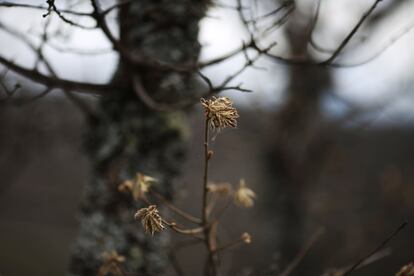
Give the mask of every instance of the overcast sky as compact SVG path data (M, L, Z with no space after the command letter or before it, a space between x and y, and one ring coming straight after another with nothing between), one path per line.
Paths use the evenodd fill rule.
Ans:
M334 92L341 97L362 106L369 106L385 100L390 102L384 113L384 118L392 117L413 116L413 96L411 96L414 55L412 48L414 37L414 31L402 37L378 58L361 66L342 69L334 69ZM77 48L86 51L93 51L97 49L105 54L89 56L85 55L63 54L49 47L46 48L46 52L60 76L68 79L93 82L104 83L110 79L117 62L117 55L109 50L110 46L101 31L80 30L69 27L54 17L49 28L50 33L62 29L64 34L52 41L64 48ZM219 56L240 46L242 41L248 38L240 22L237 13L228 9L214 8L209 11L209 16L200 22L200 41L204 46L200 57L204 60ZM237 99L240 104L259 107L273 106L281 101L286 84L287 74L285 65L279 65L262 58L258 65L268 70L249 69L233 83L242 82L245 88L253 89L254 93L242 94L238 92L230 92L230 96ZM322 0L321 11L314 37L316 41L327 48L335 48L374 0ZM391 40L394 35L413 22L412 15L414 8L414 0L406 1L406 5L375 30L358 33L349 48L341 58L344 62L353 63L363 60L382 47ZM27 9L0 8L0 22L7 24L31 36L35 41L42 29L45 22L42 13ZM34 57L23 44L4 32L0 32L0 53L27 67L31 67L34 62ZM204 71L213 81L218 81L238 69L245 59L240 55L224 63ZM333 99L326 99L323 106L331 114L339 114L347 108ZM285 56L287 46L282 29L274 35L278 42L274 52ZM304 13L313 12L316 1L311 0L297 1L297 8ZM81 3L75 9L86 11L90 10L89 1L76 1ZM44 1L14 1L21 3L44 3ZM116 15L112 14L108 20L116 22ZM225 0L231 5L235 0ZM380 5L387 6L387 0ZM116 33L116 24L112 28ZM81 21L85 24L93 22ZM109 4L110 0L102 2Z

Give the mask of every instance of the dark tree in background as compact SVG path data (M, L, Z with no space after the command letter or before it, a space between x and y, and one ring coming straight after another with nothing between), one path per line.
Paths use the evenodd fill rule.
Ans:
M160 275L168 262L168 250L165 238L149 238L141 231L137 231L137 224L132 219L133 213L139 206L131 199L119 193L117 188L121 180L133 177L136 172L143 171L160 179L162 190L169 198L172 194L172 181L179 171L184 156L182 115L181 111L171 112L162 112L150 108L138 97L133 87L138 78L150 97L157 101L176 103L195 92L195 81L192 73L182 73L143 66L135 68L121 57L116 74L112 82L124 87L101 98L97 115L90 118L91 126L88 136L88 147L96 175L92 183L86 187L86 193L82 209L81 228L72 260L70 270L73 275L94 275L102 262L101 255L103 251L114 250L127 257L126 269L130 271L138 271L146 275ZM206 3L186 0L174 1L149 1L134 1L121 7L119 12L120 44L129 51L143 57L150 57L161 62L176 64L193 64L197 62L200 47L198 43L198 22L202 17L206 9Z
M86 144L94 171L93 181L86 187L80 215L80 229L70 264L70 275L95 275L102 262L102 252L114 250L127 257L126 269L149 275L159 275L165 267L168 257L167 238L149 238L141 231L137 231L137 224L132 220L133 213L139 206L131 199L119 193L117 187L122 180L133 177L137 171L144 171L156 177L161 182L159 187L167 197L171 197L173 189L171 182L177 174L184 157L182 111L172 108L168 112L158 107L158 101L162 102L159 106L177 104L184 100L197 98L195 90L199 88L191 70L173 70L161 64L179 64L191 66L197 63L200 47L198 40L198 22L203 17L208 5L207 1L159 1L146 0L142 1L122 1L104 10L98 1L89 1L94 11L88 15L96 21L96 28L100 28L120 55L119 65L113 78L107 89L103 86L63 80L58 78L53 71L49 70L50 76L43 75L37 68L26 69L2 58L2 63L18 73L44 84L50 88L62 88L86 113L90 127L86 136ZM92 90L101 94L97 110L92 110L71 92L72 88L87 91ZM75 27L86 28L70 17L79 13L59 11L59 1L48 1L48 12L45 16L52 16L55 12L64 22ZM106 15L118 9L120 38L115 38L106 20ZM11 3L0 3L6 7L17 7L43 9L39 6ZM37 49L40 60L50 67L44 58L41 47Z

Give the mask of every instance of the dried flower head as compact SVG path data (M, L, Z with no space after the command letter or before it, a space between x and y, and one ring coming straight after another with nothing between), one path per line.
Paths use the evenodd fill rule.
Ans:
M232 188L231 184L227 182L217 183L210 182L207 186L209 192L212 193L216 193L222 196L228 195L232 192Z
M205 111L205 115L207 119L210 123L210 127L213 129L218 129L219 131L227 127L231 127L235 128L237 125L237 119L239 116L237 110L233 106L233 104L228 97L213 97L210 99L206 99L202 98L201 103L203 106Z
M241 235L241 240L246 244L250 244L252 241L251 235L248 233L246 232Z
M141 173L137 173L134 179L135 180L126 180L123 182L118 186L118 190L122 192L131 192L135 200L142 199L149 190L149 189L153 183L157 182L157 180L151 176L145 175Z
M127 192L131 192L133 188L134 182L131 180L127 180L123 181L119 186L118 184L118 190L121 192L125 193Z
M396 276L414 276L414 262L412 262L402 267L398 273L397 272Z
M119 276L123 275L122 269L120 268L121 264L125 262L125 257L121 255L120 255L114 250L109 252L105 252L101 255L104 261L102 265L100 266L98 274L100 276L104 276L110 274L110 275Z
M249 208L253 206L254 204L254 198L256 198L256 196L255 192L246 186L244 179L241 179L240 181L238 190L234 193L234 200L236 204L242 207Z
M146 233L151 233L153 236L155 232L159 232L163 230L165 228L163 224L162 219L156 206L157 205L150 205L149 207L140 209L136 212L135 217L136 220L141 220L141 222L143 226Z

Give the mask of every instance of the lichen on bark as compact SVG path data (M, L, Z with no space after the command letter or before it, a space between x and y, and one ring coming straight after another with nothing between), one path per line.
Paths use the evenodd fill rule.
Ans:
M95 275L102 261L101 256L103 251L115 250L126 257L125 270L146 275L161 275L167 264L167 257L165 248L168 244L168 236L164 233L153 238L145 235L141 225L134 221L134 212L141 206L131 198L118 192L117 187L121 180L133 177L138 170L159 179L159 188L169 198L173 193L172 180L179 172L184 156L183 114L161 112L150 109L136 95L131 87L121 91L116 91L100 99L97 118L92 119L86 141L86 147L94 168L93 180L86 186L80 216L80 228L70 263L70 275ZM205 13L205 3L201 1L162 1L144 0L135 1L123 6L119 13L119 20L121 41L133 52L166 62L175 63L193 62L197 60L200 48L198 42L198 22ZM146 69L139 73L144 85L152 98L166 102L173 102L193 93L195 84L194 75ZM129 83L132 75L122 58L112 82Z

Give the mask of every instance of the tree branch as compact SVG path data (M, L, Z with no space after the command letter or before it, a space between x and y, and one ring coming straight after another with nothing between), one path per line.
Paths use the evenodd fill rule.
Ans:
M112 92L121 88L108 84L95 84L82 82L72 81L68 80L45 75L41 73L35 69L28 69L8 60L1 56L0 57L0 64L2 64L11 70L31 80L39 83L49 87L59 88L66 89L70 91L74 91L79 92L90 94L104 94Z

